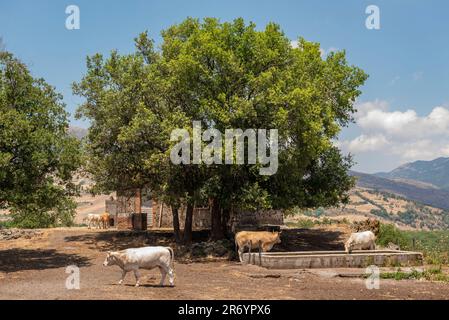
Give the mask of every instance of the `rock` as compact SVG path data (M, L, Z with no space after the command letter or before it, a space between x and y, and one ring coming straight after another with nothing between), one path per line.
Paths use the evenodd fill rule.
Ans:
M400 246L395 244L391 242L390 241L386 247L387 249L394 250L400 250Z

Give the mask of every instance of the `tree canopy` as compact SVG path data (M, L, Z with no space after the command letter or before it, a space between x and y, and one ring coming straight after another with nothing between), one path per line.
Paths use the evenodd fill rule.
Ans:
M78 141L67 134L68 124L67 115L61 96L49 85L42 79L36 79L31 76L26 66L7 52L3 50L0 54L0 207L11 209L16 224L22 227L45 227L58 224L70 224L73 220L75 204L70 196L73 191L72 172L77 169L80 164L80 154Z
M212 205L212 238L224 237L226 218L232 208L277 208L331 206L347 200L347 192L353 185L353 180L346 174L352 163L350 156L343 156L333 143L341 128L352 121L355 100L361 93L359 88L368 77L360 68L348 65L344 51L331 53L323 60L319 45L299 38L295 48L276 23L268 23L262 31L240 18L230 22L222 22L214 18L199 19L188 18L182 22L162 31L162 42L158 51L146 31L135 38L136 52L122 56L114 51L106 58L99 54L87 58L87 73L80 82L74 84L74 92L86 98L78 110L78 116L88 118L91 122L88 137L89 167L97 182L97 187L102 191L147 186L160 196L179 204L180 199L189 203L208 202ZM279 165L277 172L271 175L259 175L260 164L187 164L175 165L170 162L169 153L175 142L169 140L173 129L182 128L192 132L192 121L200 121L203 128L214 128L222 132L233 128L278 129Z

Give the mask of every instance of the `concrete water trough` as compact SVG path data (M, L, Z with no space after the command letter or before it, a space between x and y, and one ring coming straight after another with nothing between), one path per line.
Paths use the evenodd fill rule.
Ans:
M380 267L405 266L417 266L422 265L423 261L422 253L417 252L390 250L356 250L349 254L344 251L310 251L288 252L268 252L262 253L260 257L258 252L246 253L243 254L243 263L253 264L272 269L332 268L361 268L373 265Z

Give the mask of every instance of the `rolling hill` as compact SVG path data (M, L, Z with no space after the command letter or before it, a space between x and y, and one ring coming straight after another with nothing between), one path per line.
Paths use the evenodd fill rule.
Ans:
M374 175L378 177L392 179L401 179L414 180L430 184L442 189L449 190L449 158L442 157L429 161L417 161L405 164L389 172L380 172Z
M415 229L426 230L447 229L449 226L449 211L422 204L408 199L399 195L376 189L357 187L350 191L350 203L344 206L333 208L310 210L304 214L314 217L324 216L337 218L338 220L345 219L349 221L359 221L368 218L375 218L383 222L396 224L400 229Z
M335 208L319 208L315 210L306 211L304 214L315 217L325 216L336 217L339 219L345 218L350 221L354 221L369 218L376 218L386 222L393 222L399 227L406 229L425 229L429 230L449 228L449 191L437 187L430 183L403 178L395 178L391 179L380 177L375 175L351 171L349 173L357 178L357 185L350 193L350 204Z
M449 210L449 191L437 188L431 185L425 184L419 181L408 180L396 180L379 177L375 175L368 174L351 171L350 174L357 177L357 186L360 187L381 191L398 195L411 200L419 202L423 204L442 209Z

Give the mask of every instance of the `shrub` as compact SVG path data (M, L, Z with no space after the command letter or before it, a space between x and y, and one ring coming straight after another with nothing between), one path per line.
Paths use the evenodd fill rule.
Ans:
M372 209L370 212L371 214L381 217L385 219L391 219L390 215L388 214L386 210L382 209Z
M376 240L377 244L383 246L387 246L391 242L396 244L403 248L407 247L410 241L406 233L398 229L395 225L391 224L381 224L379 232Z

